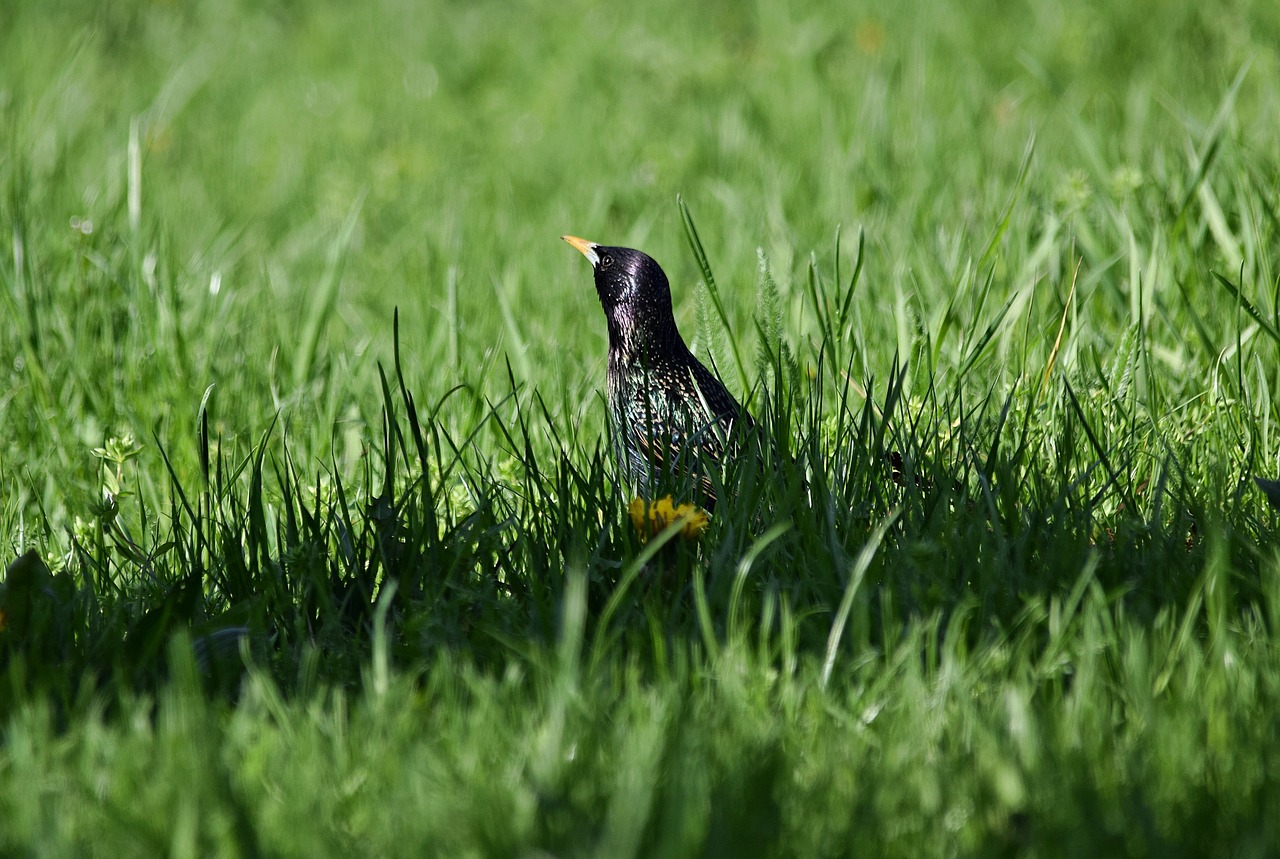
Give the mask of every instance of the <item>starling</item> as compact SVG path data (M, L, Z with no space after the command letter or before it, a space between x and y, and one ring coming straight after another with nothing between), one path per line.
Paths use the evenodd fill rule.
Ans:
M703 505L712 510L717 499L707 470L720 462L724 453L735 454L742 431L754 427L752 416L735 400L718 377L693 356L676 327L668 279L658 264L645 253L629 248L604 246L569 235L562 239L584 254L593 265L595 286L606 317L609 339L607 394L615 454L622 477L648 498L656 497L659 489L676 491L696 483Z

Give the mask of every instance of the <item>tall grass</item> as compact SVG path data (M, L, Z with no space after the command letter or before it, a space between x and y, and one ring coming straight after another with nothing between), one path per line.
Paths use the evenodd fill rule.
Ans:
M425 8L385 0L370 8L18 4L0 14L1 258L0 532L10 561L0 599L0 850L83 855L579 854L634 855L1211 852L1272 853L1280 554L1266 479L1279 477L1280 293L1276 271L1275 11L1260 2L1218 15L1195 6L974 9L915 2L899 9L676 6L604 14L592 6ZM671 274L682 331L757 416L766 442L719 477L722 502L701 538L637 535L611 461L603 418L604 330L586 272L555 240L566 231L647 249Z

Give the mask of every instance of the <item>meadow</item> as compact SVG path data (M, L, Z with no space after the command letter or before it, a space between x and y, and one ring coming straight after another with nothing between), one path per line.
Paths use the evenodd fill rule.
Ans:
M30 856L1269 856L1280 847L1280 126L1280 4L1163 2L648 3L318 2L13 2L0 6L0 538L0 854ZM638 534L611 460L603 397L607 334L588 266L560 235L647 250L670 274L680 330L766 428L765 467L730 466L706 532Z

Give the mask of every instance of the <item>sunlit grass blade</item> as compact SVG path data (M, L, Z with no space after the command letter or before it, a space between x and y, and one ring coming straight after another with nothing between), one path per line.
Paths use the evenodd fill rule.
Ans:
M330 246L323 272L314 290L307 294L309 311L297 342L293 363L293 381L296 386L302 386L309 378L313 369L321 339L335 308L352 237L355 231L364 202L362 194L351 206L335 238Z

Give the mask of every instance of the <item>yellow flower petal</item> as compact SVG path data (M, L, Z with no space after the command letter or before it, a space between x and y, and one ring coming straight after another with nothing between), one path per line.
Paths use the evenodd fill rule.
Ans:
M640 537L645 537L647 529L646 526L646 501L642 498L636 496L628 505L628 513Z
M651 503L638 496L628 503L628 514L641 539L645 541L661 532L674 523L683 523L681 533L685 540L695 540L709 528L709 515L692 503L674 504L673 497L668 495Z
M681 514L685 521L682 533L686 540L695 540L709 528L709 517L705 512L691 504L681 505L681 509L690 508Z

